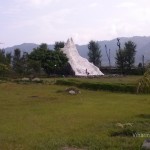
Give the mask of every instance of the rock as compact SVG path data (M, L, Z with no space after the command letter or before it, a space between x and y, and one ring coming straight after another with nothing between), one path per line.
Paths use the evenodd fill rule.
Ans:
M78 89L74 87L69 87L71 88L67 88L65 91L72 95L80 94L81 93Z
M35 82L40 82L42 80L39 78L33 78L32 81Z
M74 95L77 93L73 90L71 90L70 89L69 94Z
M144 141L142 146L142 150L150 150L150 139L148 139Z
M26 82L31 80L29 78L25 78L25 77L20 80L25 81L26 81Z

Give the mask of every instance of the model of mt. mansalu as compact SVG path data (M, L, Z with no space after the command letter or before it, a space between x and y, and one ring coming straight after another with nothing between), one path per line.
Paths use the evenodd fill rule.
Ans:
M95 64L89 62L87 59L80 56L76 47L72 39L73 38L69 39L68 40L66 44L65 44L64 48L61 49L62 52L66 54L67 58L69 59L69 63L76 76L97 76L104 75L99 69L99 68L94 65Z

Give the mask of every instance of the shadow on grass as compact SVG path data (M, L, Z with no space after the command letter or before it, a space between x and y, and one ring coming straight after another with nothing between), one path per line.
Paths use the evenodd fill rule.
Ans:
M115 131L111 132L110 136L113 137L118 137L116 136L125 137L133 137L133 135L137 132L133 129L132 129L126 128L128 129L122 129Z
M150 119L150 114L141 114L137 115L137 117L144 119Z

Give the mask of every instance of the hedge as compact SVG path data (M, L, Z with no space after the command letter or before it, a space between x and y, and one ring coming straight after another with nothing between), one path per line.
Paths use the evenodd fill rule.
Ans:
M85 89L94 90L101 90L105 91L118 92L133 93L136 93L136 85L128 84L111 83L97 83L81 82L70 81L64 80L57 80L56 83L58 85L76 86L76 87Z

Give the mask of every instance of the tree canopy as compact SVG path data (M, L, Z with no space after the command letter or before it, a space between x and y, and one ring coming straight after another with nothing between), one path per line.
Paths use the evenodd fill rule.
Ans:
M123 75L126 71L127 72L129 73L133 67L135 62L136 46L137 45L133 42L131 41L129 41L125 43L124 49L118 48L120 49L116 51L116 55L115 60L116 58L116 65L117 67L121 72Z
M98 43L99 42L96 42L92 40L91 40L88 45L89 52L88 53L88 57L89 61L93 63L95 66L100 67L101 65L101 56L102 58L100 47Z
M33 60L40 62L41 66L48 75L56 73L56 71L60 70L62 68L67 64L68 60L66 56L63 52L59 51L55 51L49 50L45 44L41 44L40 46L33 50L29 56L30 59Z
M60 41L61 42L55 42L54 49L54 50L58 51L62 48L64 47L64 42Z

